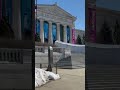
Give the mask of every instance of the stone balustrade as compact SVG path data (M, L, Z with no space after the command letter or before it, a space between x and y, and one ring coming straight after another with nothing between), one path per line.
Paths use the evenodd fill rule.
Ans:
M32 63L31 59L32 59L31 55L32 57L32 50L28 49L20 49L6 48L0 48L0 63L6 63L4 64L9 63L22 63L20 64L25 63Z

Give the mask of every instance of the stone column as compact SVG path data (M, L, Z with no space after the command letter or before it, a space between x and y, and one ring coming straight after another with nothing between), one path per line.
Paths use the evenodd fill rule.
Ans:
M21 34L21 7L20 0L13 0L12 3L12 11L13 9L12 13L13 17L12 15L12 28L14 32L15 38L15 39L20 40L22 39Z
M48 37L48 42L49 44L53 44L53 40L52 31L52 23L53 22L49 21L49 30L48 34L49 32Z
M44 20L42 19L40 19L40 37L41 43L44 43L44 29L43 24L44 26Z
M70 43L72 43L72 26L70 26Z
M60 23L57 23L57 40L60 41Z
M67 25L64 25L64 42L68 43L67 42L67 31L66 33L67 29Z

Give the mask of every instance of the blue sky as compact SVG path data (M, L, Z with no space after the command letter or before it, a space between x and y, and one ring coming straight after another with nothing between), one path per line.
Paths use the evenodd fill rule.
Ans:
M76 29L85 30L85 0L37 0L37 3L40 4L55 4L56 1L58 5L59 6L74 16L78 18L77 19L75 22L75 27Z

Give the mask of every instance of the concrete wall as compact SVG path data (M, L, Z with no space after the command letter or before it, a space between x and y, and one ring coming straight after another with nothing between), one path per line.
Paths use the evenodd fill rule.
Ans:
M9 48L7 49L8 48L4 49L6 48L1 49L0 47L0 53L3 52L7 53L7 56L9 52L10 53L9 56L12 52L12 57L15 52L16 51L18 50L22 52L22 58L19 59L23 59L23 64L21 63L17 63L13 62L12 64L12 62L0 61L0 86L1 84L0 88L1 90L8 89L10 90L15 89L25 89L23 90L27 89L31 90L32 86L32 50L28 49L12 49L14 48L10 49ZM7 58L6 56L4 57L2 55L2 58ZM13 60L15 59L11 57L12 61ZM10 59L10 56L9 57Z
M120 46L118 45L111 45L97 44L87 44L85 50L86 50L85 57L86 62L87 66L89 64L101 64L105 65L103 64L107 65L105 64L111 65L116 64L120 64L120 56L119 58L120 52Z
M60 41L56 41L55 44L56 46L66 48L70 48L72 53L85 53L85 45L79 45L66 43Z
M110 30L114 31L115 23L116 25L116 21L117 19L120 26L120 19L119 15L120 17L120 12L118 11L108 9L99 7L97 7L96 10L96 28L97 42L101 41L100 40L101 37L103 37L99 35L103 24L105 20L106 22L110 28Z

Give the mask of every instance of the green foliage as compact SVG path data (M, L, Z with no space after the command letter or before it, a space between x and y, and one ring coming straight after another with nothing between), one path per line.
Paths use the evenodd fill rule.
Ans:
M112 38L112 33L109 26L108 26L107 22L104 21L104 22L101 29L101 43L106 44L112 44L113 43Z
M114 44L120 44L120 27L118 23L118 21L116 21L114 32L113 34Z
M85 36L84 33L82 39L83 37L83 44L85 44Z
M4 16L0 22L0 37L3 38L10 38L8 39L14 38L14 33L9 23L8 22L7 18L5 17Z
M36 33L35 37L35 41L39 41L38 42L40 41L40 37L38 33Z
M81 38L79 34L77 37L76 43L78 44L82 44Z

